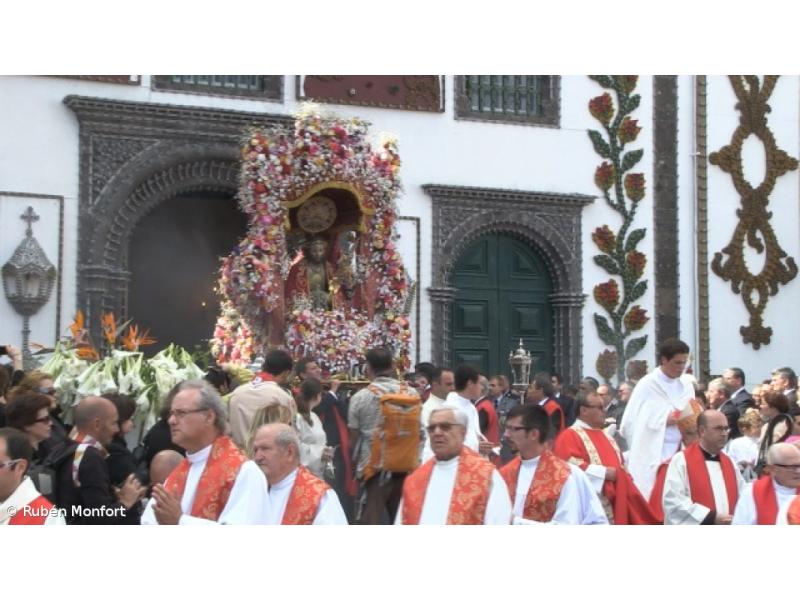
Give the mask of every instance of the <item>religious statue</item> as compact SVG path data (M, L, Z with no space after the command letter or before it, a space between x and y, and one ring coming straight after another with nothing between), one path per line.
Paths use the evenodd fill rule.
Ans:
M352 289L352 281L342 280L340 271L330 257L329 244L325 237L318 235L311 238L303 247L303 258L296 262L290 270L285 286L287 306L291 309L310 309L314 311L325 311L344 308Z

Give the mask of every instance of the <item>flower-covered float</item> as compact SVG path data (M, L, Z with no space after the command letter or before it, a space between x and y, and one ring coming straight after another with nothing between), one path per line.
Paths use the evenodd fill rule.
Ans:
M385 345L393 350L399 369L408 369L410 332L406 304L410 284L397 247L395 198L402 187L398 175L400 163L395 140L385 138L375 150L367 140L368 123L356 118L344 119L322 114L313 106L307 106L296 117L293 129L285 126L249 130L243 140L239 203L248 218L248 233L222 262L217 290L223 298L211 348L218 363L245 364L271 347L287 347L294 357L313 356L327 375L348 375L359 371L368 348Z

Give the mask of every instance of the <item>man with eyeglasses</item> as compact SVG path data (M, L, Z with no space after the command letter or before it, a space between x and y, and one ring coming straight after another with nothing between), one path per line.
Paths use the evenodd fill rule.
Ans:
M186 450L186 456L169 476L163 485L156 484L141 520L142 524L152 525L159 524L201 525L218 521L228 502L234 483L242 465L246 459L232 439L224 434L226 423L225 409L219 394L208 382L201 380L190 380L179 384L178 390L173 399L168 421L173 442Z
M430 524L435 525L477 525L484 524L509 525L511 518L511 504L505 484L499 473L489 461L464 445L468 424L468 417L458 408L445 406L432 410L427 430L434 456L407 476L403 486L402 497L395 521L398 525Z
M605 421L604 402L599 392L580 392L575 399L578 413L577 418L573 425L561 432L554 442L554 454L560 458L578 466L584 471L599 497L610 523L619 525L628 524L660 524L660 520L653 515L649 505L633 483L632 479L624 468L624 460L622 452L616 443L603 429Z
M787 524L787 512L794 499L800 494L800 449L790 443L775 443L768 449L766 475L755 481L743 491L737 504L732 523L736 525L780 525Z
M13 428L1 428L0 433L0 525L67 525L63 515L53 505L37 491L33 483L26 473L32 462L33 449L24 434Z
M700 413L697 421L698 441L673 457L668 466L664 483L663 502L665 524L679 524L726 525L731 524L737 501L746 484L734 462L721 451L728 440L729 428L726 416L718 410L710 409Z
M529 403L512 408L508 414L505 425L505 435L513 449L518 451L518 455L503 467L500 472L508 487L513 507L513 524L525 525L545 523L560 524L608 524L608 520L599 499L587 477L580 468L559 458L548 450L549 416L541 406Z

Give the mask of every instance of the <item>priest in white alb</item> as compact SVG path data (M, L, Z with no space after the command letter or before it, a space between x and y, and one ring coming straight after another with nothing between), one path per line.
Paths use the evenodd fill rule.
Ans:
M677 452L681 442L681 435L677 425L678 416L694 396L694 390L691 382L683 373L689 357L689 347L678 339L669 339L662 343L659 349L660 366L638 381L633 391L620 425L620 433L624 437L629 449L627 456L628 470L644 498L649 498L654 484L659 465Z
M667 469L662 499L665 525L691 524L724 525L730 524L738 499L744 488L745 483L738 469L731 459L722 452L728 438L729 428L726 416L719 411L711 409L702 412L697 419L698 442L678 453L672 458Z
M186 450L186 456L170 474L163 485L157 484L141 518L142 525L170 524L193 525L217 523L226 507L235 481L246 458L238 449L232 439L225 435L226 419L224 406L218 392L207 382L200 380L191 380L181 383L173 400L168 421L173 442ZM253 477L254 473L250 471L242 474L243 478L247 476Z
M402 525L428 524L437 525L476 525L485 524L508 525L511 520L511 504L505 483L490 461L465 446L464 441L469 422L467 416L457 408L446 406L432 410L427 430L434 457L428 460L406 477L395 523Z
M790 443L775 443L767 451L767 466L765 470L768 474L755 481L744 490L737 504L732 523L736 525L764 525L787 524L787 513L792 503L800 493L800 449Z
M550 419L545 409L536 404L524 404L513 407L508 413L505 424L505 436L512 450L518 451L518 455L501 468L501 474L507 484L513 506L514 524L608 524L608 519L599 498L587 476L580 468L559 458L548 449L548 439Z

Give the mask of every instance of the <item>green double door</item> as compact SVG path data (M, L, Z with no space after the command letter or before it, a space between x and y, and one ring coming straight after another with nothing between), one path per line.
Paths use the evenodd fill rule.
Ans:
M509 353L518 347L520 338L533 357L532 373L552 369L553 336L552 313L548 298L553 288L544 263L538 254L523 242L501 234L492 234L481 238L468 247L458 260L454 270L453 287L457 289L451 316L451 352L452 366L464 363L472 364L489 376L502 373L510 376Z

